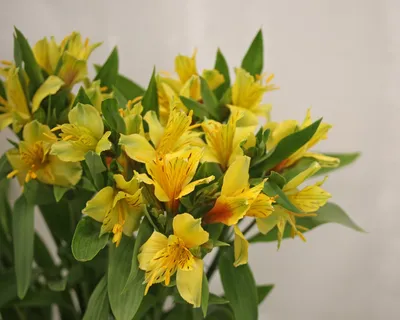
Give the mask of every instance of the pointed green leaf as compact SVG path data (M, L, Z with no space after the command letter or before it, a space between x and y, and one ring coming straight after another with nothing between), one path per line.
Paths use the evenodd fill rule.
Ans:
M90 297L86 311L84 315L83 320L109 320L109 305L107 291L107 278L108 277L104 276L99 282Z
M80 88L77 94L73 103L73 107L74 107L79 103L84 104L88 104L92 105L92 103L90 99L87 95L83 87L80 87Z
M212 91L209 87L206 80L204 78L200 77L200 84L201 96L207 109L213 110L216 114L217 113L217 109L219 106L219 102L216 97Z
M270 175L268 179L269 182L271 182L275 183L278 187L282 189L285 184L286 184L286 180L283 176L278 173L274 171L271 171Z
M59 202L67 191L71 189L68 187L56 186L55 185L53 189L54 195L56 202Z
M32 180L24 184L24 187L23 191L26 198L29 203L34 204L40 205L54 203L55 201L53 190L52 186L45 184L42 183L36 180Z
M303 129L291 134L284 138L278 143L276 147L264 160L257 164L253 164L253 166L251 169L252 176L259 176L262 172L266 172L272 169L282 161L289 157L309 141L313 136L317 130L323 118L321 118L309 126Z
M109 90L116 84L118 73L118 67L119 63L118 52L117 47L115 47L108 58L104 64L100 69L97 74L94 80L100 80L101 82L101 86L106 86Z
M242 265L238 267L233 267L234 257L233 248L227 248L221 256L219 262L219 269L226 298L230 301L230 304L234 312L236 320L258 320L258 301L256 285L252 272L248 264Z
M25 197L22 194L15 202L13 210L12 227L14 251L14 258L18 297L22 300L29 289L31 278L33 257L34 245L34 206L27 201Z
M182 102L189 110L193 110L193 114L197 117L202 120L205 118L214 118L215 120L216 115L215 111L206 107L205 105L198 102L190 98L184 97L185 96L180 96L180 98Z
M96 187L99 189L103 187L104 181L103 177L102 177L101 173L107 170L104 164L103 163L101 156L92 151L89 151L85 156L85 162L88 168L90 174Z
M93 259L99 252L102 249L106 246L109 238L108 234L104 234L100 236L100 223L96 221L91 218L86 216L81 219L78 224L75 231L72 241L71 247L74 258L79 261L89 261Z
M34 87L34 92L38 89L44 80L41 70L34 57L33 52L27 40L21 32L16 28L15 29L16 37L21 51L22 59L24 62L24 68L30 80Z
M0 180L3 180L12 170L13 169L7 158L6 154L3 154L0 159Z
M0 288L7 288L3 290L0 290L0 309L9 302L16 298L17 296L17 285L14 270L10 270L8 271L3 272L5 273L0 273Z
M263 189L264 193L271 197L278 196L276 200L277 203L286 209L292 212L299 213L303 212L296 207L295 207L287 197L286 195L274 182L270 181L266 181Z
M140 86L126 77L121 75L118 75L115 87L116 87L127 100L132 100L138 97L138 96L142 96L145 92L145 90Z
M347 227L360 232L364 232L364 230L351 220L344 210L337 205L333 203L327 203L326 205L318 210L316 217L312 217L302 218L297 220L297 224L303 226L309 230L303 232L307 232L321 225L328 223L335 223L340 224ZM277 229L275 228L265 235L258 234L251 238L249 241L253 243L256 242L269 242L277 240ZM283 238L287 238L291 236L290 232L290 228L285 228Z
M54 267L55 265L54 261L46 245L43 241L41 237L38 233L35 233L34 250L34 260L37 265L44 269L49 269Z
M157 89L157 85L155 75L156 77L156 71L154 67L153 71L148 87L144 95L142 100L143 110L143 114L146 114L147 112L152 110L159 114L158 97Z
M209 300L209 289L207 277L205 273L203 273L202 286L201 308L202 310L203 316L206 317L208 308Z
M264 54L263 45L263 39L262 30L260 29L253 41L244 58L243 59L241 67L247 71L254 76L258 74L259 76L262 72L263 66L263 58Z
M108 282L108 293L111 309L116 319L117 320L131 320L135 316L143 299L145 287L144 283L144 272L141 270L138 271L131 285L125 291L124 288L129 275L134 247L134 239L123 235L119 246L111 245L109 253Z
M274 285L260 285L262 286L257 286L258 298L258 304L261 304L266 297L267 297L274 287Z
M212 293L210 293L209 298L209 305L215 305L224 304L228 304L229 302L228 300L222 297L216 295Z
M215 67L214 68L220 72L224 77L224 83L223 83L215 90L215 94L218 100L220 100L223 96L226 91L230 86L230 79L229 68L227 64L226 60L220 49L218 49L217 52L216 56Z
M107 99L102 102L102 112L105 119L110 128L118 133L125 133L126 129L125 123L119 112L119 108L118 105L117 100L113 99Z

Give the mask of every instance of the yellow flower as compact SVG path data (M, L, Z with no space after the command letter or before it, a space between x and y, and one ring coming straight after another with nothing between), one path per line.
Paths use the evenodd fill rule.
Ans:
M203 269L203 261L195 256L190 249L195 249L208 241L209 235L201 226L201 219L194 219L188 212L174 216L173 225L174 234L167 237L155 230L151 236L141 248L138 256L139 264L139 268L145 271L145 283L147 283L145 293L146 295L151 285L158 283L165 282L165 285L169 285L171 277L176 273L176 283L178 291L184 300L191 304L196 308L201 306L201 300Z
M19 69L12 65L8 70L5 70L6 79L5 86L6 95L7 100L0 96L0 130L1 130L12 124L13 130L18 133L26 123L28 123L31 119L31 115L29 110L29 106L20 82L18 73Z
M311 139L307 143L288 158L282 161L274 170L278 171L291 166L304 157L312 158L319 162L322 167L335 167L339 165L340 159L309 151L312 147L322 140L327 139L327 134L332 126L326 123L321 123ZM273 148L284 138L290 134L303 129L312 124L311 117L311 112L308 108L306 116L302 124L300 125L294 120L288 120L280 123L272 122L267 123L263 128L271 130L267 144L269 150Z
M145 136L143 125L143 120L141 115L143 110L143 106L142 106L141 102L134 104L134 101L129 100L127 104L126 109L120 109L119 111L123 118L125 123L127 136L128 135L135 134L139 134L143 136Z
M50 149L52 145L57 139L47 126L41 124L35 120L25 126L23 132L23 140L19 144L19 148L10 150L6 154L9 161L14 170L7 176L10 178L16 175L21 185L25 182L35 179L47 184L69 187L76 184L80 180L82 173L80 162L65 162L61 160L56 156L50 154Z
M240 145L244 141L253 133L256 127L248 126L250 127L243 127L237 128L236 124L240 118L240 113L237 111L233 111L226 125L213 120L207 120L201 124L205 133L207 144L204 155L202 160L206 162L212 162L219 163L224 171L231 165L236 158L243 155L243 151Z
M155 158L160 158L169 153L182 150L188 147L202 146L204 143L200 137L201 133L199 132L191 131L192 113L191 111L187 116L186 113L175 108L171 112L166 127L164 128L159 121L155 112L151 111L147 112L144 119L148 124L149 128L149 133L150 139L155 147L155 149L143 135L139 134L123 135L122 133L119 143L120 145L124 146L125 151L130 158L136 161L144 163L151 163Z
M200 75L197 70L196 61L196 56L197 52L196 49L191 57L180 55L175 58L175 70L179 77L179 80L175 80L168 76L164 77L158 76L157 80L159 100L160 118L162 123L165 123L169 115L171 100L174 99L179 101L179 107L181 109L187 112L187 109L179 100L179 95L197 100L201 100L200 87ZM202 77L204 78L211 90L213 90L220 86L224 81L224 76L214 69L212 70L203 70Z
M240 119L239 125L243 126L256 125L259 123L258 116L268 119L271 106L269 105L262 104L262 100L264 93L277 89L273 84L269 84L273 78L273 75L269 76L264 86L262 77L256 80L254 77L243 69L237 67L236 72L236 80L232 87L232 104L227 106L233 111L238 110L244 113L243 119Z
M82 212L83 213L102 223L101 234L109 232L113 232L114 236L112 242L118 246L121 240L122 233L131 237L134 231L138 228L143 212L144 201L139 186L138 179L134 178L127 182L121 174L114 174L115 188L108 186L102 189L88 202Z
M50 37L50 41L45 37L36 43L33 48L33 52L36 60L40 67L46 71L50 75L54 74L56 70L59 60L61 56L61 48L56 42L54 37Z
M328 192L321 188L324 180L316 183L313 185L305 187L299 191L298 186L304 182L308 178L317 172L321 167L317 162L313 162L308 168L289 181L282 189L294 206L305 213L293 213L277 204L274 208L274 210L267 218L256 218L257 225L261 233L266 234L276 226L278 230L278 249L283 237L285 228L287 223L291 226L292 230L291 233L292 237L297 235L304 241L306 240L300 230L307 230L307 229L296 224L296 217L306 217L315 216L319 208L325 205L327 201L331 196Z
M206 215L204 219L206 223L217 223L219 222L229 226L237 224L239 220L244 217L254 201L256 200L264 186L264 181L251 188L249 185L249 174L250 158L246 156L239 156L231 165L226 172L223 181L221 195L218 197L214 206Z
M111 133L109 131L103 134L104 130L104 126L103 121L98 111L92 106L78 103L68 114L69 124L63 124L53 129L54 130L61 130L61 135L62 140L54 143L51 150L51 154L59 156L64 161L70 161L74 162L84 160L86 153L91 150L99 154L103 151L107 150L111 148L111 143L108 139Z
M90 87L86 88L85 91L88 97L92 103L94 107L98 110L99 113L103 113L102 112L101 106L103 101L107 99L113 98L113 93L103 93L103 92L105 88L101 88L100 85L100 80L98 80L91 83Z
M198 148L192 148L194 149L169 154L160 159L156 159L146 164L147 171L151 177L151 179L145 174L139 174L135 172L137 178L147 184L153 184L155 188L155 195L160 202L167 202L168 209L175 210L179 204L179 199L184 196L194 191L195 187L200 184L208 183L214 180L214 176L211 176L191 182L196 172L200 160L202 156L202 151Z

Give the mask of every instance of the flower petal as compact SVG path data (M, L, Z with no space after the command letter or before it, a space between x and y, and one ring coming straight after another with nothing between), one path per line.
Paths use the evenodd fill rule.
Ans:
M182 298L187 302L193 305L194 309L200 307L201 303L202 286L203 270L203 260L195 258L195 263L192 270L186 270L178 269L176 278L176 282L178 290Z
M137 178L135 177L133 177L130 181L126 181L123 175L119 174L115 174L113 177L116 184L117 189L124 191L127 193L132 195L139 190L139 182Z
M248 187L249 173L250 158L246 156L241 156L236 158L236 159L231 165L226 172L224 177L222 189L220 194L227 196L231 196L241 192Z
M56 142L57 138L51 131L49 127L40 123L36 120L34 120L25 125L23 132L23 137L24 141L30 145L31 145L39 141Z
M149 128L149 132L150 138L154 145L158 146L164 132L164 128L161 124L158 118L156 113L153 111L148 111L144 117L144 119L148 124Z
M72 108L68 115L69 122L75 125L84 127L90 130L94 137L98 140L102 138L104 130L104 126L103 121L99 113L96 108L91 105L78 103L74 108Z
M235 257L234 266L237 267L241 265L249 263L248 262L248 250L249 244L248 242L241 231L237 225L235 225L234 228L235 235L234 242L234 255Z
M250 206L248 199L244 197L237 196L229 197L222 195L216 199L217 200L213 208L208 212L204 218L205 223L217 223L219 222L229 226L237 224L240 219L243 218Z
M209 176L209 177L197 180L190 183L184 187L180 193L176 198L177 199L178 199L194 191L195 187L198 185L202 184L206 184L214 180L216 178L213 176Z
M51 173L52 181L47 183L67 187L76 185L80 181L82 174L82 168L80 162L65 162L58 158L60 157L50 155L48 159L49 163L48 168ZM46 183L41 178L41 171L37 171L38 179Z
M106 215L111 209L113 203L114 191L112 187L107 186L99 191L92 199L87 202L86 207L82 211L82 213L87 215L100 222L104 222L103 221Z
M168 243L168 238L164 235L156 231L154 231L148 240L144 243L140 249L140 253L138 254L139 268L147 272L150 263L154 256L161 250L167 247Z
M296 188L301 184L307 179L314 175L317 171L319 171L321 167L319 163L318 162L314 162L310 164L310 165L307 169L301 172L286 183L286 184L283 188L284 193L285 192L289 192L288 191Z
M257 197L252 203L249 209L246 213L246 216L253 217L263 218L267 217L273 212L274 208L272 204L273 203L275 202L274 198L270 197L263 193L260 193Z
M95 152L98 154L99 154L104 151L111 149L112 144L108 139L111 134L111 131L108 131L104 133L104 134L98 142L96 146Z
M46 80L38 89L35 93L32 99L32 113L33 113L39 109L40 105L40 104L47 96L52 95L59 91L59 90L62 86L64 84L63 80L56 76L55 76L50 75Z
M121 134L120 141L119 139L119 144L123 146L125 151L130 158L136 161L144 163L148 163L156 158L156 154L155 150L147 140L142 136L138 134L126 135Z
M304 157L312 158L318 161L318 162L321 166L322 167L337 167L340 163L340 159L322 154L309 152L304 153Z
M315 212L321 207L325 205L329 198L331 198L331 194L324 190L320 186L323 182L318 182L311 186L306 187L294 194L288 195L289 200L299 209L304 212L309 213Z
M182 213L184 214L179 214L174 217L173 222L173 226L174 234L179 238L184 241L186 247L191 248L199 246L203 244L209 240L209 234L201 226L201 219L196 219L191 215L187 213Z
M59 141L55 143L54 143L51 148L51 154L53 155L57 155L61 160L66 161L77 162L81 161L85 159L85 155L87 151L86 149L79 148L71 142L69 141Z

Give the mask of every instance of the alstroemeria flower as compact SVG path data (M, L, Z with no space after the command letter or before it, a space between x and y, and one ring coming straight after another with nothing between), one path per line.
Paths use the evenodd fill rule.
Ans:
M123 146L125 151L130 158L136 161L144 163L151 163L155 158L160 158L169 153L178 151L190 147L201 146L205 144L200 137L202 133L200 132L191 131L192 111L187 115L182 111L175 108L171 112L165 129L159 121L155 112L151 111L147 112L143 119L149 124L149 133L150 139L155 147L153 147L147 139L141 134L121 135L119 144Z
M324 180L316 183L313 185L305 187L299 191L298 186L318 171L321 167L318 162L314 162L305 170L286 183L286 184L282 189L292 203L300 210L305 213L297 213L291 212L279 205L274 206L274 210L267 218L256 218L257 225L261 233L266 234L276 226L278 229L278 249L283 237L285 228L287 223L292 227L292 237L297 235L304 241L306 240L300 230L308 230L303 227L296 224L296 217L304 217L315 216L319 208L325 205L327 201L331 196L328 192L321 188Z
M75 185L80 180L82 173L80 162L64 162L54 155L50 155L50 149L52 145L57 139L55 135L50 131L49 127L34 120L25 126L23 132L23 140L19 144L19 148L10 150L6 154L9 161L14 170L7 176L10 178L16 175L21 185L33 179L36 179L47 184L62 186L67 187Z
M102 88L100 85L100 80L96 80L98 81L93 81L90 85L90 87L86 88L85 89L86 94L90 100L92 104L99 112L99 113L103 113L102 112L101 106L103 101L107 99L113 98L113 93L104 93L104 89L108 89L104 87Z
M237 67L236 72L236 80L232 87L232 104L227 106L232 110L230 111L239 110L244 114L242 119L240 119L239 124L241 126L258 125L259 121L258 116L268 119L271 106L267 104L262 104L262 99L264 94L269 91L276 90L276 86L269 83L273 80L273 75L271 75L266 79L266 83L263 84L262 76L259 76L257 80L250 74L243 69Z
M6 79L5 84L5 89L6 97L0 97L0 130L1 130L12 124L13 130L18 133L26 123L28 123L31 119L31 115L29 110L29 106L27 101L19 79L18 68L12 65L8 70L3 69Z
M191 148L193 149L169 154L160 159L156 159L146 164L147 171L151 177L151 179L145 174L141 174L135 173L139 180L140 180L147 184L153 184L155 188L155 196L162 202L167 202L167 206L173 210L177 208L180 198L192 192L197 185L211 182L216 177L212 176L194 181L192 181L197 169L200 160L202 156L202 151L198 148Z
M241 116L240 112L233 111L227 123L225 124L212 120L207 120L202 123L202 127L206 138L207 143L204 155L202 161L219 163L224 171L231 165L236 158L243 155L243 151L241 147L241 143L251 136L255 129L255 126L243 127L236 127L237 123Z
M138 180L134 178L127 182L121 174L114 174L115 188L108 186L102 189L88 202L82 212L83 213L102 223L101 234L109 232L113 232L114 236L112 242L118 246L121 240L122 233L131 237L134 231L138 228L143 212L144 202Z
M332 125L325 123L321 123L311 139L307 143L288 158L282 161L275 169L278 171L291 166L304 157L314 158L323 167L335 167L339 165L340 159L313 152L309 152L310 149L322 140L327 139L327 134ZM264 127L264 129L271 129L267 144L267 149L271 150L285 137L297 131L305 128L312 124L311 117L311 112L308 108L306 116L302 124L300 126L296 120L287 120L280 123L272 122L267 123Z
M56 70L59 60L61 56L61 48L57 43L54 37L50 37L50 41L45 37L40 40L34 45L32 49L36 60L40 67L46 71L50 75L54 74Z
M53 130L61 130L60 137L61 135L62 140L54 143L51 150L51 154L59 156L64 161L83 161L86 153L91 150L99 154L103 151L107 150L111 148L111 143L108 139L111 133L110 131L104 133L104 126L102 118L96 108L92 106L78 103L68 114L69 123L55 127Z
M197 52L196 49L191 57L179 55L175 58L175 70L179 77L179 81L166 76L159 76L157 81L158 89L160 114L161 122L165 123L168 118L170 109L169 106L172 99L176 99L180 101L178 96L183 96L197 100L201 100L200 87L200 75L198 72L196 62L196 56ZM224 76L215 69L210 70L203 70L201 76L204 78L211 90L213 90L220 86L224 81ZM178 107L187 112L186 108L181 102Z
M209 234L201 228L201 219L194 219L189 213L183 213L174 217L173 224L173 229L174 233L168 237L159 232L155 231L147 241L141 248L138 256L139 268L145 271L145 283L147 283L145 293L146 295L151 285L158 283L165 282L165 285L169 285L171 277L176 273L176 283L178 291L184 300L191 304L196 308L201 306L201 299L203 271L203 261L192 253L191 249L195 249L205 243L209 240Z

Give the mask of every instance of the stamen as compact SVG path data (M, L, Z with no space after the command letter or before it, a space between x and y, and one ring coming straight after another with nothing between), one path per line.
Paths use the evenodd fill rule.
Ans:
M120 108L119 107L118 111L122 118L123 117L125 116L125 112L124 109Z
M273 72L266 80L266 82L267 84L273 80L274 76Z
M191 130L196 128L201 127L202 124L200 123L196 123L198 124L195 124L191 126L188 127L188 130Z
M57 131L62 129L62 126L60 125L57 126L51 129L51 132Z
M63 137L62 141L63 139L63 141L67 141L74 137L73 135L70 135Z
M12 61L8 60L0 60L0 63L7 66L12 66L13 65Z
M12 171L7 175L7 179L10 179L16 176L19 172L19 170L14 170Z
M108 87L106 86L104 86L100 88L101 93L102 92L106 92L108 89Z

